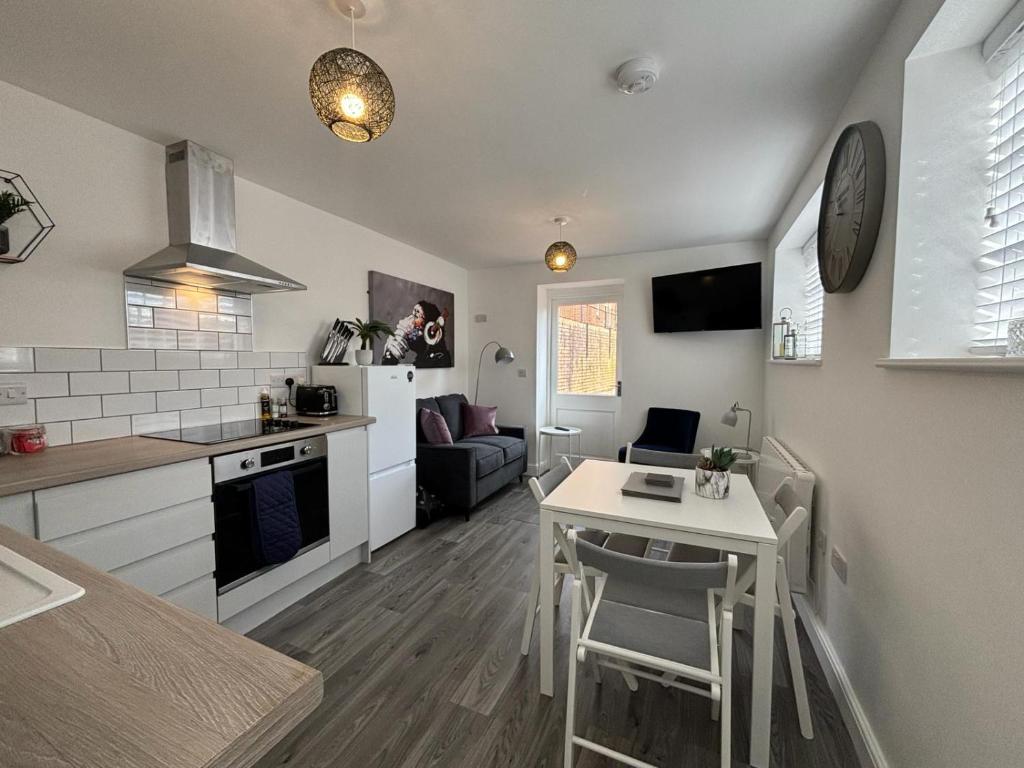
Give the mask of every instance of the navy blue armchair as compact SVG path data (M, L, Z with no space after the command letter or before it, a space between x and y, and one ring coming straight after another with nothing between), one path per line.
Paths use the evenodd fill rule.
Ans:
M650 407L648 411L646 424L641 435L633 441L634 447L648 450L681 453L693 453L700 417L700 412L681 409ZM618 462L625 462L625 445L619 449Z

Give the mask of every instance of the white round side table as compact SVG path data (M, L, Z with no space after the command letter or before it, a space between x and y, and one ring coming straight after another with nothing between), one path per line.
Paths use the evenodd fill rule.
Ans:
M548 469L552 467L553 438L560 437L565 437L567 440L567 455L571 465L573 461L572 454L572 438L576 436L577 442L577 449L576 454L578 463L582 460L581 447L581 429L576 427L566 427L549 425L541 427L539 431L539 442L546 436L549 438L548 445ZM538 447L538 455L543 456L540 444Z

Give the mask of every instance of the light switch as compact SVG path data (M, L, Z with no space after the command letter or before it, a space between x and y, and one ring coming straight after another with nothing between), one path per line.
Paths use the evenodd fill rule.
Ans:
M7 405L21 405L27 403L27 385L23 383L13 383L5 385L0 385L0 406Z

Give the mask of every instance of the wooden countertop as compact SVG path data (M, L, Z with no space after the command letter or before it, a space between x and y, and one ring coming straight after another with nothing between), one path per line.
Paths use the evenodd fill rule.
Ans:
M243 768L250 766L319 705L324 691L321 673L202 617L147 594L35 540L0 526L0 543L85 588L84 597L0 630L0 765L24 768L193 768Z
M199 458L209 457L331 432L365 426L376 422L373 417L338 415L320 418L299 416L293 418L313 425L308 428L210 445L193 444L136 436L54 447L37 454L0 456L0 497Z

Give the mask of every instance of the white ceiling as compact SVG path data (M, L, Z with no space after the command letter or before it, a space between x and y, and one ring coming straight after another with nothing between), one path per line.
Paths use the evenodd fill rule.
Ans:
M357 46L383 66L395 88L398 112L390 131L373 144L355 145L338 140L316 120L307 94L308 68L323 50L349 44L347 21L331 10L331 0L32 0L1 0L0 78L161 143L188 138L235 158L237 174L462 265L474 267L537 260L558 232L548 220L563 213L574 220L564 232L584 257L765 237L813 153L820 146L898 0L518 0L368 0L368 15L357 27ZM653 56L663 69L655 91L630 98L616 92L611 74L622 61L639 54Z

